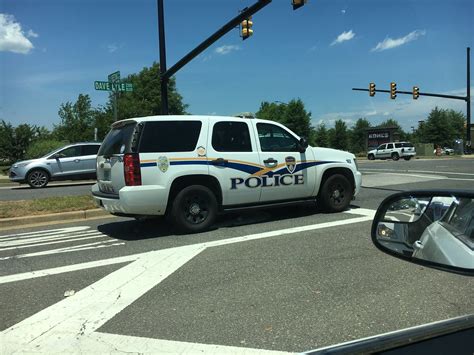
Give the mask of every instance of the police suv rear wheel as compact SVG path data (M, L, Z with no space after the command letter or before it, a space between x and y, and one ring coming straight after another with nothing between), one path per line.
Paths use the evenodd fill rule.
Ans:
M213 223L217 214L217 201L215 196L211 190L204 186L198 185L193 185L185 188L178 193L173 203L171 214L172 219L179 230L186 233L194 233L203 231L209 228Z
M340 212L345 210L349 206L352 196L352 188L351 184L347 178L343 175L339 174L334 174L326 179L323 185L319 198L323 208L327 212Z

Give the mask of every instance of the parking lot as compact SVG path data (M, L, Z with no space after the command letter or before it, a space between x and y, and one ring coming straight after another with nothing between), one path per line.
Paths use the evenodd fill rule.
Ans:
M359 167L364 174L363 189L348 211L338 214L324 214L311 207L255 211L221 216L215 228L209 232L191 235L177 235L162 219L140 223L124 218L110 218L86 222L0 232L0 293L1 297L0 326L5 352L20 345L26 350L66 352L74 347L84 352L113 352L200 351L224 353L275 351L280 352L299 352L337 343L474 312L471 297L474 281L469 278L425 268L390 257L377 250L370 240L370 227L374 213L383 198L394 192L418 188L474 188L474 159L461 160L393 161L360 162Z

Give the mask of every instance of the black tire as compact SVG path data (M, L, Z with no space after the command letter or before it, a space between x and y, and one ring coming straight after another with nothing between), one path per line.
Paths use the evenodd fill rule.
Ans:
M392 160L397 161L398 161L400 157L398 153L395 152L391 154L391 156Z
M369 154L368 156L368 160L375 160L375 156L373 154Z
M411 158L411 156L406 156L405 155L404 160L409 161Z
M322 207L325 212L340 212L346 210L349 205L353 195L353 189L352 185L349 181L344 175L338 174L334 174L329 177L325 180L323 184L318 198L318 202L320 202Z
M175 225L181 232L188 233L196 233L207 230L214 222L217 214L218 206L216 198L213 192L205 186L199 185L193 185L185 188L178 193L173 202L170 215L171 219Z
M35 169L31 171L30 171L27 176L27 182L31 188L45 188L48 183L50 178L48 173L45 170L41 169Z

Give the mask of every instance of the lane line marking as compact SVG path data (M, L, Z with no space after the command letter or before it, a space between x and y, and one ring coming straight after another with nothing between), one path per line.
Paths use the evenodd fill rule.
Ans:
M87 345L89 336L117 314L139 298L207 248L272 237L312 230L372 220L371 216L365 216L344 220L254 234L212 242L207 242L155 251L142 254L133 262L117 270L78 292L73 296L65 299L37 313L0 333L4 347L5 353L24 352L46 352L65 353L75 349L82 350L82 344ZM114 343L103 343L109 346L106 350L111 352L116 350ZM241 348L242 353L247 349ZM353 214L358 214L356 209Z
M57 244L62 243L79 241L97 238L108 237L102 234L96 234L98 235L87 236L73 239L73 240L68 239L56 241L54 241L46 243L38 242L31 244L23 244L15 246L5 247L0 248L0 252L2 252L8 250L16 249L29 248L41 247L43 246Z
M116 264L135 260L150 252L146 252L127 256L100 260L96 261L76 264L47 269L39 270L11 275L0 276L0 284L30 279L40 277L75 271L83 270L91 268ZM310 227L312 228L306 230L312 230L320 228L326 228L339 225L342 222L347 221L345 224L364 222L372 219L375 214L375 210L361 208L357 208L352 210L344 211L345 214L361 215L366 216L361 218L353 218L341 221L329 222L327 223L337 223L332 225L324 224L317 224L306 226L306 228ZM195 245L203 245L207 244L207 247L218 246L209 243L231 244L231 239L235 242L250 240L249 237L256 235L248 235L250 236L236 237L215 242L206 242ZM277 231L260 233L265 235L262 237L272 237L267 233L273 233L278 232L274 236L282 235L292 233L296 233L293 228Z
M9 256L5 257L1 257L0 260L18 259L41 256L64 253L69 252L86 250L98 248L103 247L105 243L117 242L117 240L111 240L107 241L104 241L91 243L68 247L53 249L38 252ZM125 242L115 243L116 244L106 245L108 246L125 245Z
M80 341L80 350L86 353L106 353L110 352L111 348L110 344L112 344L116 352L148 354L192 354L231 355L235 354L240 355L276 355L293 354L288 352L230 346L173 341L124 335L120 335L98 332L89 335L85 341Z
M14 239L6 241L0 240L0 248L3 246L21 245L26 244L31 244L41 242L47 242L56 240L76 238L86 237L94 234L98 234L103 235L102 233L96 230L92 230L87 232L75 234L69 235L71 234L60 234L53 236L41 236L32 238L28 238Z
M64 266L47 269L39 270L16 274L3 276L0 277L0 284L26 280L40 277L60 274L70 272L78 271L97 267L106 266L124 263L134 261L147 253L142 253L107 259Z
M90 228L89 226L78 226L76 227L72 227L56 229L47 230L35 231L31 232L19 233L12 234L0 236L0 238L18 237L21 236L29 236L39 234L50 234L70 232L75 232L82 231L86 230Z
M431 173L440 174L457 175L474 176L474 173L461 173L444 171L440 171L422 170L414 170L406 169L408 170L392 169L388 169L383 168L379 169L375 168L361 168L360 171L379 171L398 172L402 171L418 173Z

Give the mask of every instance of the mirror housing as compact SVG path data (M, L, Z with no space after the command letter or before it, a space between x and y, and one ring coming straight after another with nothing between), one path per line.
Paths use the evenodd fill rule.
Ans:
M373 221L371 233L372 240L378 249L393 256L418 264L460 274L474 276L474 192L463 190L428 190L426 191L408 191L394 194L386 198L379 207Z
M306 150L308 146L308 144L307 140L303 137L301 138L300 139L298 144L300 153L304 153Z

